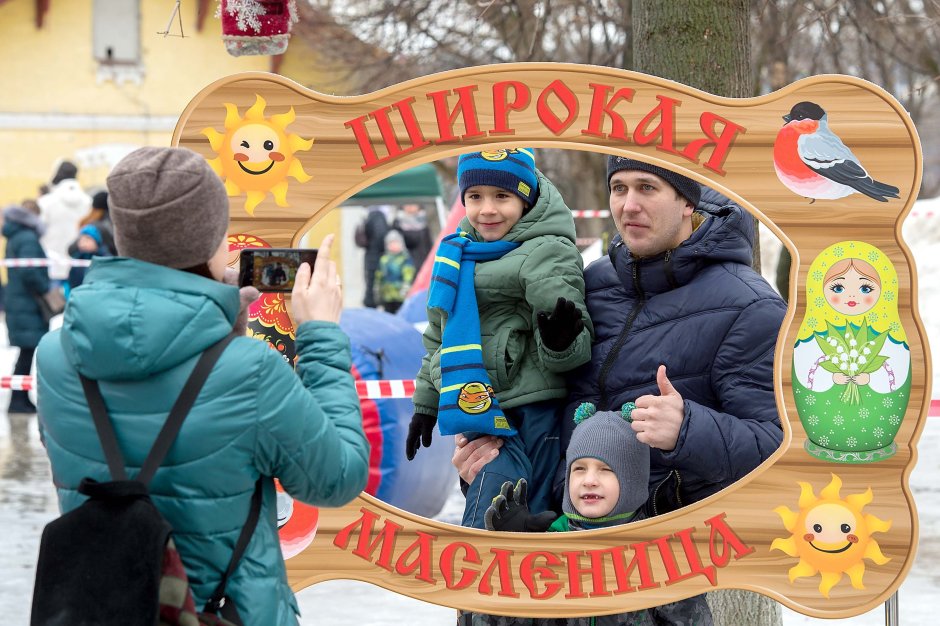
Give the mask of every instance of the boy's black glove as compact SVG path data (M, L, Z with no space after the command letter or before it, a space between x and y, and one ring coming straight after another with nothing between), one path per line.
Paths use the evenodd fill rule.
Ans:
M415 412L410 422L406 439L406 456L409 461L413 459L420 446L419 442L425 447L430 447L432 439L432 432L437 420L437 417Z
M515 486L509 481L503 483L499 495L494 498L484 517L485 526L487 530L492 530L512 532L545 532L559 516L552 511L547 511L537 514L530 514L526 498L527 484L526 479L519 479Z
M574 341L584 328L581 312L572 301L559 297L552 312L541 311L537 313L537 323L542 339L542 343L551 350L558 352L566 350Z

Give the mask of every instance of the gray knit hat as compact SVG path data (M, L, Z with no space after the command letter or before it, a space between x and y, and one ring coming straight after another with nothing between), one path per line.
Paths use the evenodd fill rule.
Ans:
M693 180L675 172L640 161L624 157L610 155L607 162L607 177L608 187L610 191L610 180L613 174L622 170L639 170L654 174L666 180L677 192L691 203L693 207L697 207L701 196L701 186Z
M202 156L188 149L147 147L135 150L120 161L107 178L110 212L117 251L121 255L178 269L193 267L209 260L217 250L227 231L229 222L229 204L224 185Z
M596 413L578 424L574 430L566 452L566 469L563 505L563 512L571 519L585 521L593 527L611 526L628 522L633 516L633 512L640 508L648 498L648 487L650 471L650 447L637 440L636 433L619 412L603 411ZM612 468L619 482L620 492L618 501L612 510L603 518L583 518L577 511L570 497L569 488L570 473L573 462L582 458L594 458L602 461Z
M405 242L404 237L401 232L396 229L390 229L387 233L384 238L384 243L387 250L390 243L394 241L398 242L400 246L404 249L405 247Z

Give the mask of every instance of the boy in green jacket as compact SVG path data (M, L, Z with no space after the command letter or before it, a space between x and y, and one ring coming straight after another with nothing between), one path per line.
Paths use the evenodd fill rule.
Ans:
M375 273L374 288L376 302L381 305L386 312L394 315L399 310L415 277L416 271L410 256L405 249L404 236L397 230L390 230L385 237L385 252L379 261L379 266Z
M575 413L575 427L566 452L566 473L563 508L564 514L559 517L551 511L531 515L526 500L526 483L521 480L515 486L510 482L505 483L484 516L487 529L514 532L561 532L609 527L644 519L650 468L650 447L638 441L629 421L629 409L623 413L610 411L594 413L593 405L583 404ZM458 626L546 626L679 626L712 626L713 619L703 594L675 602L637 611L596 617L543 620L526 618L499 618L489 615L464 613L459 617Z
M423 339L426 350L413 398L415 409L406 440L406 455L410 461L422 444L429 447L435 423L443 435L463 433L471 440L485 433L504 438L502 452L469 485L462 525L483 529L485 511L505 481L525 477L532 486L532 505L549 509L552 479L559 457L560 400L567 395L562 374L590 360L593 328L585 310L582 259L576 246L573 217L553 184L536 169L531 148L517 148L462 154L458 164L458 185L467 213L457 232L445 238L437 251L428 302L428 324Z

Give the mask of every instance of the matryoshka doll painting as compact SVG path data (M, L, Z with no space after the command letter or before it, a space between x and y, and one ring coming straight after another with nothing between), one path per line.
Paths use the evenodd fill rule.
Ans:
M811 263L806 282L806 313L799 330L793 358L793 391L797 411L808 437L804 447L810 455L828 461L846 463L868 463L887 459L896 452L895 436L899 429L909 401L911 381L910 352L898 313L898 279L893 264L881 250L861 241L844 241L829 246Z

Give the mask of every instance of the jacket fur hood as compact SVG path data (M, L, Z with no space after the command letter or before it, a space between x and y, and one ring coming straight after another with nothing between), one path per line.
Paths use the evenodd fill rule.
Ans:
M18 205L12 205L5 208L3 212L4 223L3 234L5 237L9 237L21 227L35 231L40 237L45 233L46 227L39 216ZM7 224L13 226L8 232Z

